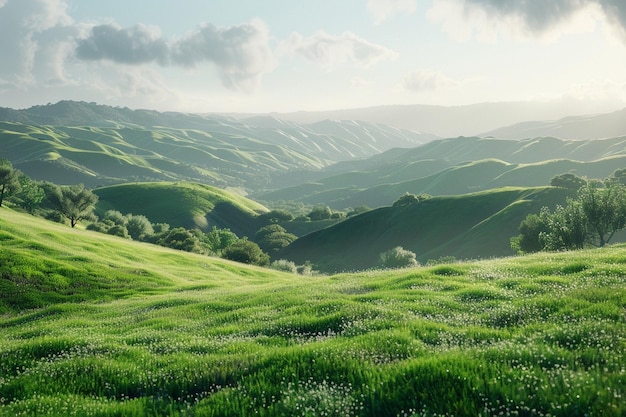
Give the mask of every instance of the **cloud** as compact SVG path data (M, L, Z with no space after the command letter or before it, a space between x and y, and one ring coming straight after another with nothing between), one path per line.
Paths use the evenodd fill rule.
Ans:
M412 13L416 11L416 0L368 0L367 9L371 16L373 16L375 20L375 24L379 24L394 14L403 12Z
M0 44L0 76L4 78L5 84L12 84L20 88L33 83L36 77L35 70L42 75L50 68L47 64L39 68L34 67L39 58L44 55L54 58L56 63L55 50L59 51L56 46L44 41L54 39L61 41L67 41L67 28L74 24L66 12L67 5L61 0L5 0L0 3L0 36L2 40Z
M176 42L170 47L172 64L193 67L204 61L213 62L219 69L223 83L228 87L238 89L251 90L259 83L262 74L271 71L275 65L275 58L269 45L270 41L269 31L261 21L255 20L247 24L225 28L217 28L211 25L206 25L190 35Z
M626 2L622 0L537 0L515 1L487 0L436 0L428 13L432 19L442 24L443 29L458 39L467 39L473 36L483 40L493 40L500 36L512 36L553 37L566 33L594 30L599 19L605 20L626 35Z
M383 46L375 44L359 37L351 32L345 32L341 35L331 35L321 31L307 38L297 33L292 34L279 48L282 54L297 54L325 69L330 70L349 62L361 67L369 67L381 61L395 58L399 55L392 50Z
M440 72L431 70L418 70L406 75L403 81L403 86L406 90L414 92L428 92L457 86L459 82L447 76Z
M262 74L270 71L274 65L274 58L269 45L269 34L264 24L258 20L253 22L221 29L211 25L205 25L183 38L169 41L163 38L158 28L139 25L129 28L120 28L112 24L95 26L87 37L80 40L76 49L76 57L83 60L106 60L129 65L138 65L150 63L156 63L163 66L176 66L193 68L204 62L211 62L217 67L224 85L229 88L237 90L251 91L259 84Z
M76 50L76 57L83 60L109 60L120 63L133 65L156 61L164 64L168 57L168 46L162 38L159 29L142 25L137 25L133 27L124 29L112 24L93 26L89 37L79 40Z

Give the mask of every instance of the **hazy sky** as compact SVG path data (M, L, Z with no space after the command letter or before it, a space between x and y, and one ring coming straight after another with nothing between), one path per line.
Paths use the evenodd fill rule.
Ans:
M626 0L199 0L0 0L0 106L17 108L69 99L140 108L202 112L257 112L340 109L387 104L432 104L453 105L492 101L575 98L585 100L610 100L616 107L626 101Z

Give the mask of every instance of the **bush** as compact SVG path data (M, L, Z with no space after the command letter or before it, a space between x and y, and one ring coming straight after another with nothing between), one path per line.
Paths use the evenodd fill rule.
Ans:
M142 215L129 215L126 227L130 236L134 240L146 240L146 238L154 234L154 230L152 225L148 218Z
M288 272L296 274L298 271L297 267L294 262L283 259L273 261L270 266L273 269L281 271Z
M238 262L263 266L269 265L270 258L267 254L263 252L257 244L245 238L242 238L225 249L222 254L223 258Z
M408 250L403 249L400 245L396 247L391 249L380 254L380 260L379 265L384 268L402 268L413 267L419 265L416 259L416 254Z

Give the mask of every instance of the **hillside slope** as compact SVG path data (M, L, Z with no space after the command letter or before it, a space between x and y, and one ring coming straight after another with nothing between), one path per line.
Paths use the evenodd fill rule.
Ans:
M340 223L302 237L283 250L281 256L299 263L309 261L325 271L361 270L376 266L381 252L400 246L417 254L418 261L424 262L446 256L453 256L459 259L494 257L513 255L509 241L511 237L517 235L519 223L530 213L536 213L544 206L553 207L557 204L563 204L571 191L553 187L521 188L510 187L463 195L434 197L413 205L397 207L384 207L349 218Z
M626 385L624 372L626 329L623 314L626 297L624 247L443 265L406 270L310 277L272 271L71 228L1 208L0 215L0 416L52 416L85 415L181 417L263 415L269 417L308 415L370 416L393 417L419 413L424 416L535 415L566 417L581 415L624 416Z
M291 171L315 170L339 161L367 157L394 147L410 147L431 140L434 136L380 125L343 121L325 121L310 126L267 118L250 119L246 122L215 115L194 115L114 108L79 102L61 102L54 105L40 106L18 111L0 111L0 118L6 118L0 124L0 154L33 178L50 180L58 183L71 184L81 182L89 186L103 185L136 180L149 181L190 180L221 186L240 186L255 190L266 188L273 177Z
M96 208L96 213L101 215L107 210L117 210L124 214L131 213L137 215L144 215L153 223L166 223L173 227L183 227L189 229L197 228L204 231L208 231L214 226L220 228L228 228L239 236L253 236L257 229L256 216L268 211L264 206L246 198L218 188L196 183L164 183L152 182L150 183L131 183L99 188L93 191L99 198Z
M460 137L433 141L412 149L393 149L367 159L336 164L320 171L319 178L310 182L255 195L258 199L266 201L281 200L294 200L312 204L325 204L338 209L363 205L378 207L390 204L404 193L441 195L460 194L505 186L539 186L548 185L554 176L567 173L590 178L604 178L626 165L626 136L602 140L573 141L547 137L517 141L474 137L470 138Z

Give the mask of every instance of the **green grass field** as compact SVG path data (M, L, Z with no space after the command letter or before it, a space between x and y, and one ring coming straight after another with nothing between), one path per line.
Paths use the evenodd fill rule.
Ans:
M621 416L626 415L626 246L567 253L554 253L411 269L325 276L299 276L171 250L61 226L2 208L0 214L0 416L449 416Z

